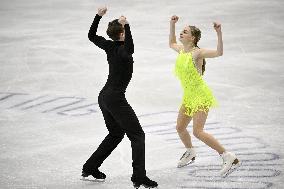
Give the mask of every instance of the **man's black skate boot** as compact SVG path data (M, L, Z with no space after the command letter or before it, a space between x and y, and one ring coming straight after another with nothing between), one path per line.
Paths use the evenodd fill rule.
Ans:
M133 183L134 188L138 189L141 185L145 187L146 188L156 188L158 186L157 182L150 180L146 175L145 177L139 178L131 177L131 180Z
M94 177L96 181L104 181L106 177L106 175L98 170L98 169L95 170L91 172L88 172L83 170L82 173L83 180L89 180L87 179L86 178L91 175L92 176Z

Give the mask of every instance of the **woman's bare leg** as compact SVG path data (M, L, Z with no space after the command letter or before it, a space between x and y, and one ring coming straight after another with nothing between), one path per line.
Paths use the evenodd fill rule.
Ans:
M179 111L179 113L178 115L176 129L181 140L186 148L192 148L191 136L190 135L186 128L192 119L192 118L186 115L185 114L186 109L185 109L184 105L182 105Z
M211 135L203 131L204 126L207 118L208 112L205 112L202 111L198 112L193 115L193 132L194 136L206 144L210 147L215 150L220 154L221 154L226 151L225 150L223 146Z

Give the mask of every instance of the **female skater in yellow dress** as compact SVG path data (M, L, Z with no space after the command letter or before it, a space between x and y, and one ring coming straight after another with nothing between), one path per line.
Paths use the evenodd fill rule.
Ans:
M175 68L175 74L180 81L183 89L183 97L177 120L176 129L181 140L187 149L178 162L178 167L182 167L194 161L196 156L196 153L191 141L191 137L186 128L193 118L193 135L200 140L219 153L223 160L223 166L220 172L221 176L226 176L234 170L239 165L239 161L234 153L226 151L224 147L211 135L207 133L203 130L209 110L212 107L216 106L217 102L210 89L202 78L205 70L205 58L212 58L222 56L223 52L223 44L222 39L221 24L217 23L214 23L214 28L217 32L218 42L216 50L200 49L197 44L201 37L201 32L196 26L187 26L181 31L179 40L183 44L179 45L176 41L175 30L175 23L179 20L178 16L175 15L171 17L170 26L169 47L178 52Z

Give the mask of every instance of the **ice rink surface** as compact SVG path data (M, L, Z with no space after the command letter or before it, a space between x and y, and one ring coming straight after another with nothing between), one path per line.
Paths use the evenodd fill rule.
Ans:
M283 114L284 88L284 64L283 60L284 50L284 0L243 0L159 1L147 0L103 1L47 0L43 1L29 0L0 0L0 169L0 188L26 189L45 188L124 189L133 188L130 179L132 171L130 142L126 137L105 162L100 169L107 174L107 180L103 183L85 182L80 180L80 176L82 165L98 146L107 133L102 115L97 103L97 97L107 78L108 70L105 53L88 41L87 33L99 5L107 5L109 10L99 25L98 34L107 37L105 32L108 22L124 14L130 23L135 45L134 64L134 74L126 94L128 100L137 114L146 134L146 165L148 176L158 182L160 189L184 189L189 188L220 189L246 189L283 188L284 154L284 118ZM176 169L177 161L185 150L175 130L175 124L182 95L181 86L172 73L177 54L168 47L169 19L174 13L181 17L176 28L177 35L188 24L201 28L202 36L199 46L205 48L216 48L217 37L212 25L212 21L219 21L222 25L224 44L224 56L213 59L208 59L204 78L218 100L219 107L210 111L205 128L208 132L213 134L228 150L235 152L242 161L242 166L224 180L217 175L222 163L217 153L193 137L193 143L197 148L197 158L195 163L182 169ZM192 133L192 123L187 129Z

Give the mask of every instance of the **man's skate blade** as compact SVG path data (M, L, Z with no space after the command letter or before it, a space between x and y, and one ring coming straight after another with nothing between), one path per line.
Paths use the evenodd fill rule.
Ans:
M135 184L133 185L135 189L139 189L141 187L139 186L143 186L145 188L149 188L149 189L153 188L158 189L158 186L155 186L153 187L142 184L142 185L137 185Z
M80 180L92 182L96 182L100 183L105 181L105 179L99 179L84 177L83 176Z
M224 178L225 178L233 172L239 167L241 166L241 161L240 163L239 159L237 163L232 165L230 169L223 175L221 176Z
M158 186L154 186L154 187L142 185L144 188L154 188L158 189ZM138 186L134 186L135 189L141 188L139 187L141 186L136 187Z
M147 186L149 187L142 185L145 187L143 188L154 189L152 188L157 189L159 188L157 187L151 187Z

